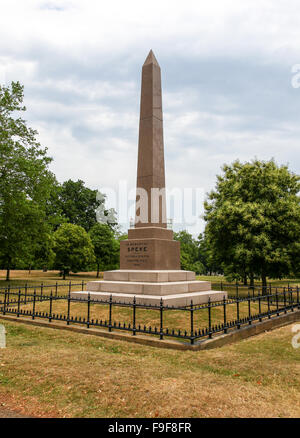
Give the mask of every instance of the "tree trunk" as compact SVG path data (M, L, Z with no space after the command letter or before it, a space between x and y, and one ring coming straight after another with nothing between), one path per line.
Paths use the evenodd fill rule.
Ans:
M6 275L6 281L10 281L10 268L7 268Z
M97 278L99 278L100 266L100 264L97 264Z
M64 268L63 273L63 280L67 279L66 278L66 271Z
M244 274L243 279L243 283L246 287L248 285L247 276L247 274Z

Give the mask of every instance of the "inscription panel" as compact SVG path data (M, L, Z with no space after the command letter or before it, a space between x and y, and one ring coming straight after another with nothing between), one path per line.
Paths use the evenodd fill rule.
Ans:
M152 247L151 242L147 241L139 241L130 240L126 241L121 241L121 252L120 256L122 263L133 268L140 269L146 269L145 266L149 265L151 251Z
M157 239L134 239L124 240L120 242L120 269L151 270L159 269L160 270L180 270L180 244L178 241L162 239Z

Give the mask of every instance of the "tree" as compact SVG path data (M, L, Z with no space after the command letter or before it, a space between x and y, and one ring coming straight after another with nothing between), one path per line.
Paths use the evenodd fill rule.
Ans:
M203 265L199 258L199 253L196 241L191 234L186 231L181 231L174 234L174 239L180 241L180 255L181 269L186 270L194 271L198 274L203 274L205 270Z
M55 254L53 250L54 242L53 234L54 233L50 232L42 236L42 238L37 241L33 255L33 259L31 265L36 269L42 269L45 271L53 265L55 258Z
M202 265L205 273L209 274L210 275L213 273L223 273L222 268L213 261L210 255L208 239L205 233L200 233L196 242L198 249L198 258Z
M93 190L85 186L85 183L81 180L75 181L69 180L64 182L57 190L53 197L49 206L49 210L51 209L56 212L58 219L61 215L65 221L83 227L87 232L97 223L96 214L97 209L104 204L105 196L97 196L97 190Z
M54 245L53 249L55 253L55 257L54 266L58 269L60 269L63 274L63 280L66 276L70 271L75 272L87 270L95 261L94 250L91 239L87 232L81 226L67 223L62 225L54 232Z
M17 113L27 110L23 103L23 86L18 82L12 82L10 86L0 86L0 263L7 271L6 279L9 280L10 269L19 264L30 260L37 240L49 232L45 212L45 204L55 180L54 175L49 171L48 166L51 160L47 155L47 149L42 149L36 138L38 132L27 126L26 122Z
M90 229L89 234L91 238L93 244L97 267L97 279L99 276L100 268L103 270L116 269L119 261L119 252L120 246L119 241L115 239L114 234L110 227L105 224L101 224L97 223Z
M262 279L263 287L267 286L267 277L280 278L285 275L295 275L299 267L300 239L300 217L299 200L300 178L288 170L288 166L277 166L273 160L265 162L256 160L243 164L237 160L231 165L223 165L223 175L217 177L216 189L210 193L208 199L205 203L205 219L207 223L205 232L208 240L209 251L214 262L222 266L226 275L236 279L241 278L246 282L248 276L252 286L254 276L258 276Z

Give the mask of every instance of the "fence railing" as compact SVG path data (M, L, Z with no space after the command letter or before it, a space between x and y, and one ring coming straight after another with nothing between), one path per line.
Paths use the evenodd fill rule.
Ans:
M201 339L212 338L214 334L227 333L231 330L238 330L243 326L250 325L255 322L276 317L284 313L300 310L299 287L278 288L272 293L254 295L249 292L246 296L224 297L222 301L213 302L209 300L207 304L195 305L191 301L190 305L182 307L164 306L162 298L159 305L151 305L139 304L134 296L132 304L113 300L111 295L108 300L95 300L88 292L87 299L71 297L71 292L76 289L84 290L85 282L81 283L56 286L46 294L45 285L38 288L34 288L32 293L26 288L16 290L8 287L4 290L0 290L0 314L8 314L27 317L47 319L50 323L54 321L64 322L68 325L75 324L83 325L87 327L106 328L110 331L117 330L131 332L134 336L138 334L155 335L160 339L169 338L175 338L193 344ZM120 309L126 310L126 321L121 322L115 320L114 312L119 313L120 318ZM137 313L142 310L146 310L146 322L143 314L144 323L140 322ZM64 290L62 294L57 293L60 287ZM150 322L154 319L158 322L154 324ZM178 312L175 319L173 312ZM52 308L58 305L58 309Z
M227 283L222 281L220 282L212 282L212 289L217 290L223 291L227 291L229 296L232 297L246 296L249 294L253 296L266 295L271 295L276 292L293 289L297 289L297 286L290 286L289 284L286 286L280 286L274 285L270 283L266 286L259 285L257 284L253 286L245 285L237 283L239 282L233 283Z

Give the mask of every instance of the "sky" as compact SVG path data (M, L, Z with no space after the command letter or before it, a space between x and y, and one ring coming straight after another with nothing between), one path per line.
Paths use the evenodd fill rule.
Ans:
M254 158L265 160L273 158L279 164L287 164L293 172L300 173L300 77L296 76L300 69L300 3L296 0L247 0L173 1L116 0L106 1L84 0L0 0L0 82L7 85L13 80L19 80L23 84L27 110L24 116L30 125L39 132L38 139L53 158L51 169L60 181L82 179L91 189L118 188L120 183L125 181L129 189L135 186L136 176L141 67L150 49L154 51L162 72L166 182L168 189L198 188L203 195L213 189L222 166L235 160L248 161ZM186 228L195 235L203 230L203 220L193 224L182 223L176 225L177 229ZM196 215L203 213L202 200ZM108 206L113 206L112 199L108 198Z

